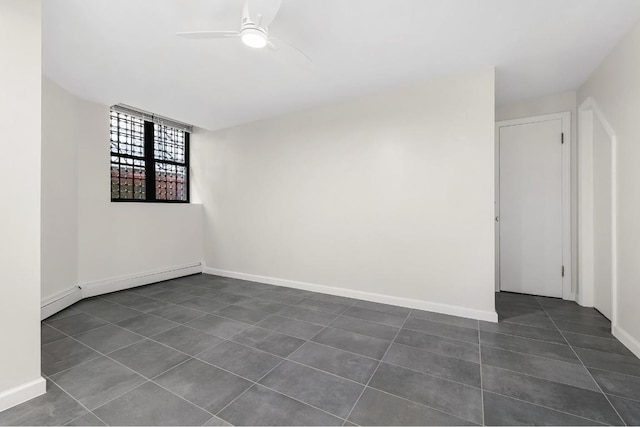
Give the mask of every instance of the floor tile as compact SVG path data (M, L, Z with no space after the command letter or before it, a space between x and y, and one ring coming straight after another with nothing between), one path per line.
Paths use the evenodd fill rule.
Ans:
M330 324L330 327L344 330L390 341L394 339L399 330L399 328L389 326L364 320L358 318L341 315Z
M141 312L146 313L171 306L171 303L170 303L141 296L139 298L121 303L128 307Z
M338 315L321 312L307 309L299 307L289 307L284 309L278 313L279 316L291 318L323 326L325 326L332 322Z
M603 425L603 424L581 418L565 413L507 397L486 392L484 394L484 416L486 425L491 426L508 426L531 425L558 426L574 426L597 425Z
M380 360L392 342L372 337L338 329L326 328L313 338L312 341L360 354L369 357Z
M359 300L347 297L337 296L328 294L316 293L309 298L316 300L329 302L338 304L350 306L356 304Z
M605 352L577 347L573 348L587 368L594 368L613 372L640 377L640 360L634 356L634 357L618 355L619 354Z
M115 362L105 357L100 357L79 365L51 377L52 380L90 410L94 409L147 381L143 377Z
M507 351L490 347L482 346L482 363L486 365L497 367L541 378L595 391L599 391L598 387L585 367L580 364L575 364L526 354Z
M83 407L58 387L50 381L47 381L47 392L43 395L37 397L0 413L0 425L62 425L72 420L81 416L87 412Z
M150 284L152 285L147 285L135 287L130 289L130 292L147 297L150 297L165 290L161 287L154 284Z
M210 420L206 422L203 426L231 426L231 424L225 421L220 418L213 416Z
M320 426L327 425L342 425L343 420L271 390L255 385L220 413L220 417L234 425L241 426L266 425L277 426L303 425L307 426L316 425Z
M554 330L521 325L512 323L499 323L480 321L480 329L487 332L498 333L545 341L561 344L566 344L565 340L558 330Z
M313 342L307 342L288 358L291 360L335 374L358 382L364 384L369 380L378 364L376 360L353 353Z
M250 327L252 325L245 323L213 315L208 315L190 322L185 325L202 331L208 333L227 339Z
M146 340L118 350L108 356L148 378L152 378L161 373L164 372L189 358L189 356L157 343Z
M607 424L620 424L620 419L602 393L592 391L568 385L537 378L494 367L483 365L482 370L484 390L496 393L546 407Z
M342 313L343 315L378 323L398 328L402 326L406 318L406 316L397 315L388 313L371 310L359 307L351 307Z
M72 307L69 307L61 311L50 316L43 321L47 323L67 317L77 314L78 314L82 313L80 311Z
M405 318L412 311L409 308L386 304L367 301L359 300L355 300L354 306L365 309L370 310L391 314Z
M192 299L192 295L182 292L178 292L170 290L166 290L159 293L154 294L151 298L155 299L176 304L179 304L188 300Z
M333 414L345 419L363 391L364 386L340 377L326 373L289 361L285 361L259 382L261 384L288 396Z
M556 321L555 323L560 330L564 332L572 332L580 334L596 336L597 337L610 338L610 339L614 338L611 332L611 327L598 326L586 325L582 323L579 323L567 321Z
M283 359L271 354L249 347L229 341L224 342L198 355L199 359L220 367L238 375L256 382L280 363Z
M349 307L348 305L338 304L330 302L312 299L308 298L296 304L296 306L313 310L324 312L331 314L340 314L344 312Z
M290 295L278 292L268 291L255 296L255 298L259 298L265 300L279 303L283 304L294 305L306 298L304 297Z
M184 326L179 326L152 337L152 339L180 351L188 354L194 356L222 342L224 339Z
M532 306L536 308L542 308L535 296L531 295L515 293L507 292L496 292L496 303L520 304L525 305Z
M383 362L378 368L370 382L369 386L431 407L476 423L482 423L482 398L480 389L467 386L388 364Z
M73 335L97 328L107 324L106 322L84 313L80 313L71 316L49 322L49 325L63 332L68 335Z
M461 317L438 313L414 309L411 313L409 317L412 318L414 317L428 320L452 325L457 326L469 328L478 328L478 321L474 319L465 318Z
M163 318L146 314L141 314L141 315L117 323L117 325L128 330L146 337L150 337L175 327L179 324Z
M192 359L153 379L156 383L191 402L213 414L217 413L252 385L253 383L201 361Z
M183 306L177 305L170 305L170 306L153 311L148 314L152 315L159 316L172 321L183 324L196 319L205 315L206 313L202 311L191 309Z
M483 331L481 331L481 343L484 345L505 350L518 352L579 364L580 362L571 348L567 345L558 344L507 335L499 334Z
M127 305L124 303L140 298L138 294L126 290L124 291L115 292L101 295L97 298L99 298L112 302L124 305Z
M454 426L463 425L476 425L470 422L423 405L382 392L371 388L367 388L350 415L349 420L359 425L366 426L438 426L450 425Z
M104 300L95 300L96 304L89 306L85 309L84 306L79 306L78 309L108 322L114 323L140 315L140 312L127 307ZM82 301L78 304L82 304L86 301Z
M241 307L253 310L274 314L288 307L287 305L276 302L263 300L259 299L254 299L254 300L246 302L239 304Z
M76 335L75 338L79 341L88 346L102 353L109 353L144 339L145 338L141 336L115 325L110 324Z
M233 341L282 357L286 357L292 353L304 343L303 340L258 327L252 327L232 337Z
M217 315L229 318L235 320L247 323L254 324L259 322L271 316L269 313L253 310L238 306L234 305L230 305L226 307L217 311L216 314Z
M402 328L413 330L424 333L467 342L474 344L478 344L479 340L479 335L477 327L474 329L435 322L424 319L416 318L409 318Z
M527 311L524 311L518 308L512 309L501 309L496 306L499 316L499 321L502 322L518 324L535 327L556 330L555 326L549 317L544 311L532 309Z
M627 399L620 397L612 396L608 396L611 402L627 425L630 426L636 426L640 425L640 401Z
M256 287L250 285L238 284L230 284L221 289L224 292L229 294L243 296L252 297L259 294L263 293L267 289L260 289Z
M278 332L301 339L306 340L310 339L323 329L323 327L318 325L274 315L257 324L260 327Z
M589 370L602 389L606 394L615 395L640 401L640 377L630 376L596 369L591 369Z
M68 336L59 331L44 323L41 323L41 345L47 344L60 339L67 337Z
M611 329L611 322L602 315L586 314L577 314L562 312L558 312L548 311L547 314L555 321L565 321L606 328L609 330Z
M196 297L181 303L180 305L185 307L209 313L213 313L229 305L229 304L202 297Z
M41 348L42 366L41 364L42 372L46 375L51 375L92 359L97 358L100 354L71 338L64 338L42 346Z
M397 343L414 347L424 350L472 362L479 363L479 345L456 340L425 334L418 332L404 329L401 330L396 338Z
M577 334L566 332L563 335L572 347L579 347L606 352L614 353L625 356L635 357L633 353L619 341L614 338L603 338L589 335Z
M144 426L157 426L161 425L172 426L199 426L211 418L211 414L180 398L151 382L147 382L141 386L110 402L94 411L96 415L110 425L119 426L135 425Z
M442 355L421 350L417 348L394 343L385 356L383 360L385 362L449 380L458 382L476 387L481 387L480 374L480 365L475 363Z
M209 298L216 302L221 303L228 305L235 304L239 304L252 301L254 298L248 296L238 295L228 293L220 291L221 292L216 292L208 297Z
M71 421L65 424L67 426L106 426L106 424L99 419L92 413L87 413L86 415L82 416Z

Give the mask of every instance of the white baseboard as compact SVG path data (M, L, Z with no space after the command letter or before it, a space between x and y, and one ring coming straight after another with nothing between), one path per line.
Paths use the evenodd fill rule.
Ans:
M354 298L374 302L394 305L451 315L468 318L494 322L498 322L498 317L496 311L488 311L472 309L463 307L388 295L367 292L296 281L256 275L205 267L202 272L209 274L287 287L333 295Z
M82 298L86 298L149 284L157 282L199 273L203 272L203 265L200 261L191 264L176 266L160 270L150 271L144 272L86 283L81 283L82 293Z
M74 286L47 298L43 299L41 303L41 321L64 309L79 301L83 298L81 288L78 286Z
M38 377L37 379L2 392L0 392L0 412L39 396L46 393L46 382L42 377Z
M627 332L618 326L613 324L612 329L612 334L621 342L633 353L640 359L640 342L634 338Z

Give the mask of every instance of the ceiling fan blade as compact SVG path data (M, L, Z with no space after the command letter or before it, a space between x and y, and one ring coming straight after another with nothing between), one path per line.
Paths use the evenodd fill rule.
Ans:
M281 6L282 0L246 0L245 5L245 12L247 17L254 23L260 27L265 28L269 27L269 26L276 17Z
M272 50L278 50L282 45L287 50L295 53L297 57L303 58L311 64L312 60L306 53L294 46L280 39L274 37L270 37L268 45Z
M194 31L192 32L182 32L176 33L176 35L184 38L195 39L220 39L238 37L240 36L240 33L236 31Z

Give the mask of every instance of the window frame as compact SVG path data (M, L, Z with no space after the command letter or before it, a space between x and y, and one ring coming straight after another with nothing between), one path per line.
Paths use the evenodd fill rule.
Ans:
M114 156L127 157L138 159L144 159L145 179L145 199L139 199L113 198L111 188L109 188L110 200L117 203L170 203L186 204L190 203L190 132L184 129L174 128L184 132L184 154L185 162L183 163L167 160L155 159L155 125L174 127L170 125L150 121L143 117L139 117L143 122L143 138L144 156L142 157L117 154L110 151L110 157ZM158 199L156 196L156 163L160 163L178 166L185 167L185 172L186 180L185 184L186 200L178 200ZM136 116L126 113L119 113L129 115L134 117ZM111 180L109 184L111 187Z

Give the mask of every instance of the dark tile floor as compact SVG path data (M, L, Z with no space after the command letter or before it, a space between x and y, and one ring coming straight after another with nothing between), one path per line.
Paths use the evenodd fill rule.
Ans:
M0 424L67 425L484 425L550 424L561 425L640 424L640 361L610 334L610 323L595 310L560 300L505 293L497 294L497 308L501 321L497 324L286 288L205 275L197 275L84 300L42 322L42 371L48 385L48 393L0 414Z

